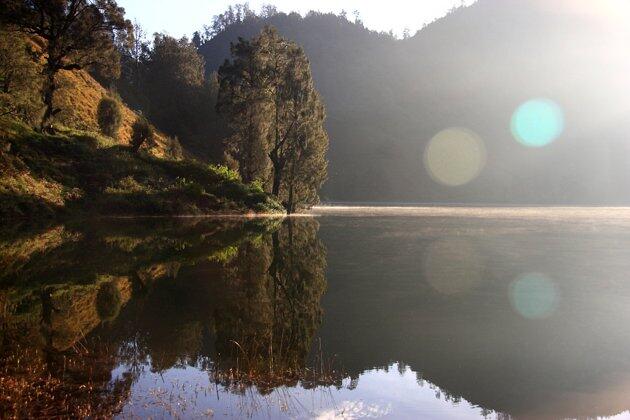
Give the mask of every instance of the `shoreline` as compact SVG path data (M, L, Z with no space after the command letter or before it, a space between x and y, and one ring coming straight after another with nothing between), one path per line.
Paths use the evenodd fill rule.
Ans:
M492 219L528 219L562 221L579 220L595 220L606 222L630 221L630 207L613 207L559 206L537 207L530 206L516 207L485 207L473 206L467 207L439 206L331 206L316 206L309 212L316 216L345 216L368 217L389 216L442 217Z
M364 205L320 205L302 213L257 213L253 212L239 213L179 214L133 215L68 215L46 219L49 222L58 222L62 223L73 220L98 220L187 219L274 219L301 218L336 217L403 217L494 219L501 220L519 219L558 221L562 222L594 220L609 223L624 221L630 222L630 207L598 206L517 206L504 207L496 206L477 206L385 205L368 206ZM16 218L0 222L0 229L16 223L28 223L34 221L29 218Z

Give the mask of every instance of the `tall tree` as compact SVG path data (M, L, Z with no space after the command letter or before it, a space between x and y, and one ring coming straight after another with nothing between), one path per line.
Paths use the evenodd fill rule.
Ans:
M126 38L131 26L130 22L124 19L124 9L120 8L114 0L3 0L0 9L0 21L6 24L13 25L27 34L40 37L45 40L42 98L45 108L41 123L42 130L48 128L52 119L60 110L54 107L54 96L57 89L56 76L60 70L78 70L88 67L98 68L101 74L117 75L119 71L119 60L115 44Z
M323 126L325 111L319 95L314 87L309 62L302 48L294 43L282 39L274 28L265 28L261 36L263 50L269 58L267 71L271 76L271 91L273 102L272 108L274 113L273 128L269 133L269 155L273 168L272 193L283 201L288 212L294 212L297 206L308 206L318 203L318 190L326 178L327 164L325 157L328 143L327 134Z
M225 114L234 132L229 142L239 159L242 175L247 182L257 178L266 184L273 195L282 199L288 212L292 212L301 207L315 204L318 200L318 190L326 178L327 164L325 156L329 139L323 125L325 117L324 107L313 83L309 62L302 48L296 44L280 37L274 28L266 27L259 36L250 42L242 40L232 47L233 61L224 63L219 72L221 83L219 98L219 110Z
M147 111L152 121L161 129L171 135L182 136L184 130L188 129L187 125L192 113L201 111L192 109L187 105L193 102L195 92L204 85L204 61L195 48L186 38L178 39L162 34L156 34L153 43L153 49L149 52L147 61L145 93L148 97L150 106Z
M136 109L142 109L146 111L148 102L143 84L150 50L150 43L146 37L146 33L137 21L134 21L130 35L129 42L120 46L121 66L121 73L116 85L118 91L124 97L127 104Z
M225 129L216 112L216 101L218 93L218 87L215 75L206 77L203 58L199 54L195 45L186 38L177 39L161 34L156 34L152 48L148 53L143 84L141 94L146 94L148 101L147 113L158 128L181 139L183 145L193 149L198 153L198 157L208 160L219 162L222 154L221 142Z
M268 85L264 58L260 51L258 40L251 42L240 38L238 43L231 46L232 62L226 61L218 73L220 86L217 106L217 110L225 116L232 133L226 142L227 153L235 158L239 166L239 170L244 181L249 182L256 180L266 181L269 176L269 164L266 145L263 140L268 129L269 104Z

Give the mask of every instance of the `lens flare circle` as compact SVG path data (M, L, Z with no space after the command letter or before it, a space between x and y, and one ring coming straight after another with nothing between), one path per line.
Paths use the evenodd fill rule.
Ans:
M550 144L560 136L564 130L564 114L561 107L554 102L548 99L533 99L523 104L514 112L511 123L511 130L515 139L525 146L529 147L538 148L546 146Z
M476 178L486 165L486 148L480 137L470 130L463 128L450 128L440 132L429 141L424 154L424 164L427 171L433 180L444 185L454 187L467 184Z
M557 306L559 297L557 286L548 276L540 273L527 273L511 283L509 293L510 301L515 311L525 318L533 320L545 319L552 315Z

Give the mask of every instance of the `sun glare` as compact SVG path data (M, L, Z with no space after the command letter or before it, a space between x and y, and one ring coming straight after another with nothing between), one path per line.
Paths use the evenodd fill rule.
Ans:
M598 19L608 19L622 21L626 20L630 15L630 2L626 0L539 0L541 7L547 10L559 13L570 13Z

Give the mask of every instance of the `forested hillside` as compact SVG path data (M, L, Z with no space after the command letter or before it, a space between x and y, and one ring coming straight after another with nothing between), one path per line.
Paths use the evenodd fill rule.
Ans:
M15 1L3 3L0 9L0 224L11 223L15 218L37 220L53 217L81 216L180 215L222 213L281 212L280 205L257 185L243 183L239 174L223 166L215 166L187 158L176 135L169 136L154 126L142 109L135 111L128 107L114 88L121 75L121 57L134 46L131 23L124 18L124 11L113 0L101 1L75 0L52 3ZM153 101L153 109L160 109L159 101Z
M321 196L332 201L367 201L523 204L630 204L630 187L627 182L630 97L630 62L619 47L630 38L628 27L620 20L598 18L597 14L585 14L580 2L549 2L538 0L481 0L469 7L455 9L447 16L427 26L411 38L400 40L370 30L339 15L312 13L303 18L297 14L283 14L268 8L260 17L244 12L242 17L223 15L206 33L195 39L206 62L206 74L212 74L229 56L230 43L256 34L267 24L275 26L281 34L303 46L311 62L314 80L327 108L327 128L330 136L329 179ZM474 132L486 151L478 176L461 186L448 186L434 180L425 166L425 149L431 138L443 130L456 127ZM511 131L512 116L521 104L536 98L546 98L559 106L563 116L561 136L545 147L527 147L519 143Z

